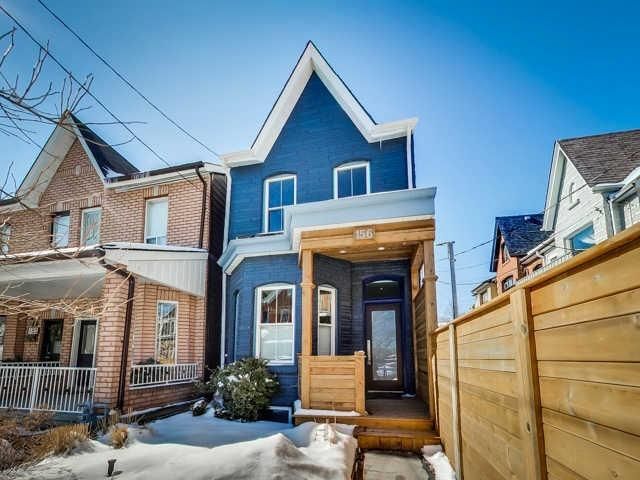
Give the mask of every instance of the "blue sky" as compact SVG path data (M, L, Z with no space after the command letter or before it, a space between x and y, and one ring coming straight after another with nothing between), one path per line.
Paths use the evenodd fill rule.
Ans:
M416 132L417 184L438 187L437 212L438 241L455 240L458 252L492 237L494 216L542 211L554 139L640 127L640 71L637 21L640 9L631 2L534 2L527 6L519 2L300 2L184 2L150 1L71 2L50 0L46 3L155 102L220 153L249 146L307 41L311 38L377 121L388 121L413 116L421 117ZM94 73L93 92L123 119L148 122L131 127L172 164L213 158L151 110L48 15L35 0L2 0L2 4L30 28L37 39L51 41L51 49L77 76ZM489 245L457 257L461 311L469 308L471 284L488 277ZM13 161L13 174L20 179L36 156L37 148L0 134L1 175ZM141 169L162 167L162 163L134 141L118 149ZM9 68L24 72L36 51L24 35L17 35L18 46ZM114 144L128 139L128 134L115 125L95 129ZM438 284L440 316L451 316L449 285ZM100 107L87 101L91 109L79 115L86 121L110 120ZM51 64L44 71L45 78L60 82L64 75ZM450 280L446 260L436 263L442 282ZM36 128L35 138L43 143L51 129ZM0 32L11 26L7 18L0 14ZM447 252L440 246L435 257L442 260Z

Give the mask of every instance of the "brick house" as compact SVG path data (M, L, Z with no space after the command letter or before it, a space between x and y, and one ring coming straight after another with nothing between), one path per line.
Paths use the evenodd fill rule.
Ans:
M551 232L541 230L543 215L539 214L496 217L491 260L490 271L496 273L495 282L498 294L503 293L513 287L518 280L540 269L543 265L543 257L528 254L533 248L543 242L550 236Z
M435 188L416 188L413 136L417 118L377 124L310 41L299 59L250 149L221 155L230 172L230 202L227 226L229 240L219 261L224 271L225 303L221 361L229 362L248 356L264 357L279 378L281 390L273 400L273 408L290 409L298 398L303 409L355 410L370 422L377 417L382 425L388 408L415 416L415 425L428 427L434 407L431 361L434 346L428 343L426 334L437 326L433 257ZM306 418L296 414L296 422Z
M222 247L227 175L221 167L200 162L141 172L72 114L64 114L12 199L0 201L0 321L4 330L0 374L0 407L42 408L77 413L88 400L124 410L140 410L190 398L194 379L202 377L204 366L213 366L219 357L216 340L221 299L220 268L215 264Z

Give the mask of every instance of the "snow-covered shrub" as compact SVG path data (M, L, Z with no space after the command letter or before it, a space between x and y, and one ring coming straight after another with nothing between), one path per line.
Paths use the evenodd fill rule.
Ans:
M202 415L206 412L207 406L207 401L204 399L200 399L193 404L191 408L192 414L194 416L198 416Z
M218 398L214 412L217 417L229 419L237 419L243 421L257 421L260 415L268 406L273 395L278 391L279 387L277 379L267 368L267 360L252 358L245 358L228 365L215 371L208 382L199 384L196 389L203 394L215 394Z

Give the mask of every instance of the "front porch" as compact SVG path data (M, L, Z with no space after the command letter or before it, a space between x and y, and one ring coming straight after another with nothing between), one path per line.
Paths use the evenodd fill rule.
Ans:
M302 343L299 361L299 392L302 409L311 412L293 416L296 424L319 418L313 410L352 412L348 417L339 412L340 422L358 425L360 448L384 448L411 450L438 440L433 431L435 396L431 361L435 347L426 339L436 326L435 270L433 256L434 224L432 217L418 220L407 220L306 231L300 232L299 255L302 273ZM352 276L351 294L352 310L351 327L352 345L358 349L351 355L320 355L321 309L316 298L322 275L318 272L327 258L351 264ZM335 417L327 413L319 416L333 421ZM363 320L356 327L354 317ZM401 273L403 264L406 271L405 277ZM338 316L338 322L346 320Z

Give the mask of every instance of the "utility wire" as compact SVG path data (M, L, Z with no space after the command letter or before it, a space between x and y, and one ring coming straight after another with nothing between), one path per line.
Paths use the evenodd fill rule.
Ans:
M7 16L40 48L68 75L70 79L76 82L82 90L93 99L99 105L117 122L124 128L137 140L158 159L171 168L173 166L154 149L140 138L132 129L115 114L99 99L76 78L71 71L67 68L41 43L31 34L29 30L18 21L4 6L0 4L0 10ZM195 188L199 188L195 184L178 172L181 177Z
M46 5L42 0L38 0L41 6L45 9L61 24L73 35L94 55L121 80L132 90L163 117L184 134L209 152L219 158L221 156L215 151L188 131L179 123L162 110L137 88L121 73L108 61L93 48L72 28L61 18Z

